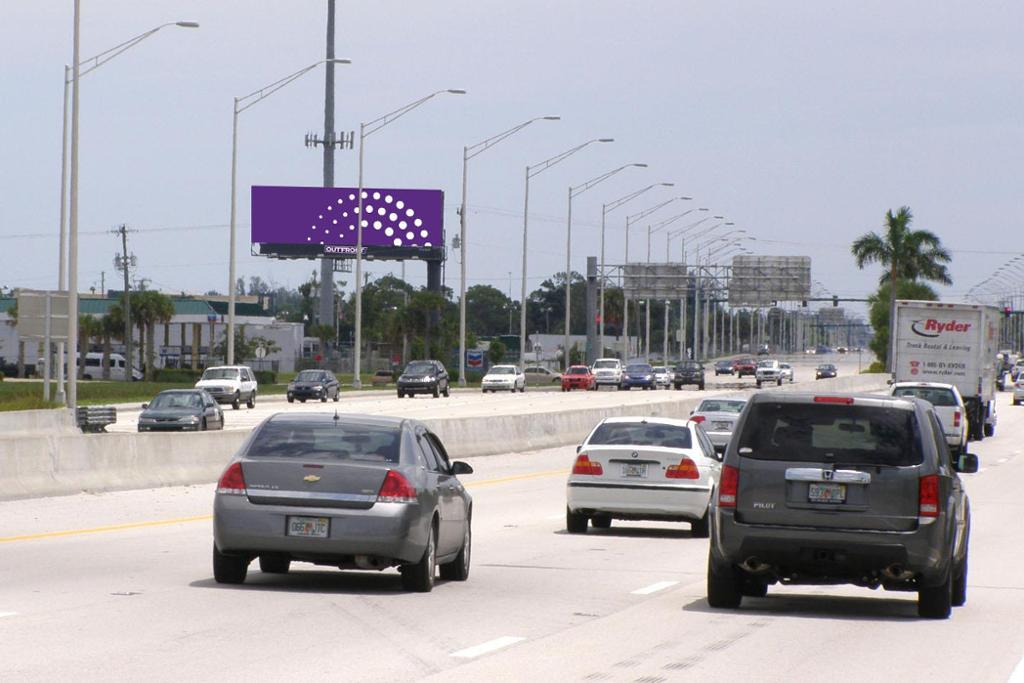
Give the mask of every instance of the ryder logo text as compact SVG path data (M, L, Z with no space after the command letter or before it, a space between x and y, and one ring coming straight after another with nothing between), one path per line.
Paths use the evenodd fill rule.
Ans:
M971 328L972 324L952 320L944 322L933 319L916 320L911 323L911 330L919 336L932 338L937 337L944 332L966 332Z

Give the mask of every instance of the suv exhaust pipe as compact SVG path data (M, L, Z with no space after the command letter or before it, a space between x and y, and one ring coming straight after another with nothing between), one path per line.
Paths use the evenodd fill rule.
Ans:
M882 570L882 575L888 579L898 581L906 581L914 577L914 573L905 569L903 566L897 563L893 563Z
M740 567L746 571L753 574L764 572L770 569L770 565L761 561L760 559L754 556L749 557L740 564Z

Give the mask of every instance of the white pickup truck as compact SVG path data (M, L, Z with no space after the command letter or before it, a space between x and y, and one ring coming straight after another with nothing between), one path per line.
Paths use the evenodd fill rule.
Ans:
M604 386L614 386L621 389L622 383L623 368L621 360L614 358L602 358L596 360L592 367L592 371L595 377L595 383L597 388Z
M934 407L936 415L940 420L947 443L954 457L958 457L966 448L968 440L969 422L964 401L955 385L930 382L896 382L891 385L890 395L897 397L914 397L923 399L931 403Z

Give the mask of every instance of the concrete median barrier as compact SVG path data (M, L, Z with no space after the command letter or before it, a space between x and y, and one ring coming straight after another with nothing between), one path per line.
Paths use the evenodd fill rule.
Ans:
M20 424L23 428L0 437L0 500L205 483L214 482L231 456L237 451L249 433L242 431L169 434L141 433L79 434L68 411L25 411L43 413L67 413L67 416L33 416L11 419L7 424ZM422 420L441 437L452 457L459 459L577 444L604 417L639 415L685 418L704 397L738 392L731 391L697 393L665 392L665 399L641 406L631 405L468 418L457 417ZM848 392L878 391L885 388L886 375L853 375L833 379L783 385L783 391Z

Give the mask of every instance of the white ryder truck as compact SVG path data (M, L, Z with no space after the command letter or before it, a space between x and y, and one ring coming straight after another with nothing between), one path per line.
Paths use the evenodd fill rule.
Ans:
M899 382L935 382L955 385L963 398L967 409L970 440L979 440L995 432L996 357L998 352L1000 312L992 306L921 301L896 300L896 334L892 344L894 381Z

